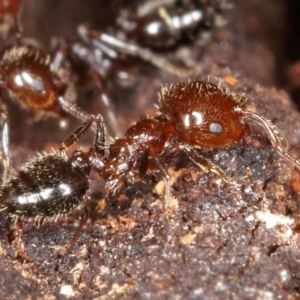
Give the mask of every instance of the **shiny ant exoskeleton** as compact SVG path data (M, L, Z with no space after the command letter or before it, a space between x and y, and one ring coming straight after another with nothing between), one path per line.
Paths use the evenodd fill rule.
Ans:
M194 41L200 34L212 28L216 25L218 17L226 5L226 0L217 1L187 0L166 0L162 1L150 1L139 6L134 10L126 10L122 11L115 27L110 30L113 33L104 32L95 29L91 29L83 25L79 27L78 31L83 40L113 59L126 55L132 57L136 57L148 62L169 73L181 77L187 77L197 74L200 70L189 67L183 67L173 62L166 58L166 52L174 49L188 41Z
M144 60L169 73L182 77L194 76L200 71L196 68L185 65L185 62L174 63L167 56L181 45L189 41L194 41L202 34L211 30L216 25L219 16L226 6L227 0L212 0L208 1L196 0L164 0L162 1L150 1L139 5L135 8L122 10L115 24L105 31L90 28L85 25L78 26L78 32L81 40L70 43L58 50L56 54L58 65L66 64L72 69L70 74L77 74L81 81L92 82L96 88L98 101L101 105L101 111L109 132L115 137L121 137L121 132L112 107L108 92L115 89L116 84L125 87L132 86L136 79L137 70L132 67L137 65L135 58Z
M20 2L16 0L10 0L8 1L2 1L0 5L0 20L7 15L11 16L14 20L13 29L10 39L2 44L0 50L0 87L1 97L6 91L15 100L25 107L50 112L61 115L70 114L77 118L82 122L88 119L89 115L84 112L78 107L65 99L65 94L69 87L69 83L64 81L60 76L61 70L56 68L55 64L51 61L50 56L46 54L40 49L38 44L35 40L27 39L23 36L19 19Z
M31 108L48 111L61 114L67 112L81 120L85 120L88 118L86 114L73 104L69 102L64 98L64 94L67 87L60 79L58 75L52 67L48 56L43 54L40 50L28 45L14 45L3 50L0 60L0 86L4 91L8 91L12 98L27 108Z
M227 1L221 1L183 0L166 0L164 1L152 1L139 5L134 16L130 15L130 11L124 11L117 21L118 26L123 29L129 39L134 41L141 46L159 50L171 49L184 42L194 41L199 33L215 26L217 15L220 14Z
M125 180L133 182L143 177L147 171L159 170L166 181L165 207L169 207L170 189L170 178L162 158L164 154L174 151L184 151L194 163L201 168L215 173L228 183L235 184L236 180L227 176L223 170L201 155L201 149L222 148L242 140L251 133L248 121L257 123L264 128L273 147L282 155L291 161L300 169L300 161L287 153L287 143L274 125L268 120L252 112L246 111L243 97L231 94L226 90L216 85L199 81L189 81L167 87L163 87L159 99L159 113L157 117L141 120L127 130L124 137L110 144L105 144L105 126L101 116L91 116L89 120L82 124L61 146L60 150L44 154L31 160L22 166L18 172L10 172L9 179L2 185L0 210L6 211L8 215L16 220L22 217L50 220L62 214L68 213L75 207L83 203L86 208L90 196L88 177L91 170L96 171L106 182L106 193L112 192L119 188ZM93 145L87 152L80 150L75 150L69 159L66 155L65 150L73 146L92 124L96 124L97 129ZM88 215L85 208L80 228L84 223ZM72 244L79 232L79 228L71 243Z
M7 8L3 9L3 13L9 12L15 18L15 41L10 41L9 45L3 45L0 54L0 84L1 92L8 91L10 95L25 107L57 113L63 115L65 111L82 121L88 120L88 115L65 99L65 92L71 80L67 79L66 83L60 78L59 73L62 69L60 65L66 63L74 67L71 56L75 56L90 67L88 82L93 82L96 89L99 102L103 108L102 112L110 133L118 138L121 134L107 91L106 85L117 82L119 77L124 81L130 81L131 74L125 70L127 66L123 56L127 55L141 58L151 62L158 66L179 76L186 76L196 72L190 69L186 74L181 68L170 63L163 57L151 50L159 48L168 48L178 45L183 39L193 39L198 32L207 27L213 27L215 12L220 11L221 3L226 2L206 1L168 1L160 3L154 3L141 6L137 10L134 17L130 16L125 20L119 21L116 27L118 33L111 35L90 30L83 26L79 26L79 32L83 41L74 43L69 47L70 51L67 55L57 50L52 61L39 49L32 45L26 45L25 40L22 35L18 17L19 2L10 0ZM158 26L156 34L147 29L156 25ZM129 41L123 41L118 37L121 33L127 37ZM145 40L153 41L146 45ZM71 74L75 72L73 67Z

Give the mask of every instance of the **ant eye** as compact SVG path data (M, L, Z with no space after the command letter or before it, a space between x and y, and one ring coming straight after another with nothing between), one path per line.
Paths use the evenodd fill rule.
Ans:
M210 131L215 134L219 134L223 132L223 130L222 125L221 125L217 123L211 123L209 127Z

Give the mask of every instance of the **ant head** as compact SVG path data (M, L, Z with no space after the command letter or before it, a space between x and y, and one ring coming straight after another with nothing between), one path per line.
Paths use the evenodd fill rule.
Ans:
M244 104L238 102L236 98L225 90L215 85L199 81L189 81L163 88L160 98L160 112L164 115L172 122L180 139L185 143L189 145L201 148L211 148L224 147L242 139L250 132L248 125L244 123L243 117L244 115Z

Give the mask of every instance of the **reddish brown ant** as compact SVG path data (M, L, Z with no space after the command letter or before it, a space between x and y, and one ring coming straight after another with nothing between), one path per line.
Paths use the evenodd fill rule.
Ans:
M60 81L59 77L52 68L49 57L45 55L39 50L31 46L26 45L16 46L14 45L4 50L0 60L0 85L3 90L7 90L13 98L26 107L58 113L62 113L65 111L78 118L81 120L85 120L89 117L86 114L73 104L64 99L64 94L66 87L66 85Z
M158 169L166 181L166 194L165 204L168 208L170 193L170 178L161 156L169 151L184 151L195 164L200 167L217 174L227 182L232 183L236 182L233 178L229 178L222 169L201 155L201 149L221 148L243 140L250 132L248 121L254 122L262 126L265 130L273 147L282 155L291 161L300 169L300 161L287 153L287 143L274 125L268 120L254 113L245 110L245 101L244 97L231 94L227 90L215 85L199 81L189 81L163 88L159 100L159 113L157 117L141 120L127 130L124 137L111 144L105 144L105 126L101 116L91 116L89 120L82 124L61 146L60 150L44 154L37 158L32 159L21 167L19 172L10 172L10 177L3 185L1 189L1 202L0 209L16 220L22 217L34 218L36 221L53 219L62 214L68 213L75 207L83 203L86 208L90 196L88 178L91 170L96 171L106 182L106 192L114 191L122 185L124 180L135 181L144 176L148 170ZM87 153L81 150L75 150L69 159L64 151L74 145L93 123L97 124L97 129L93 145ZM88 215L85 209L80 228L84 223ZM70 244L74 242L78 231Z
M14 31L9 41L1 45L0 56L0 85L1 93L8 92L13 99L20 103L23 107L51 112L61 115L70 114L82 121L88 120L89 116L78 107L65 99L65 94L69 84L60 77L61 70L57 69L55 65L51 60L49 55L45 54L39 47L38 42L24 38L21 29L18 18L19 17L20 1L14 0L1 2L0 7L0 18L8 15L14 17Z
M186 72L169 62L158 54L142 47L148 47L152 49L163 48L171 48L179 44L183 39L194 39L197 33L205 28L211 28L214 24L215 15L221 10L222 3L196 1L187 2L170 1L140 6L136 11L133 17L123 18L116 26L116 31L128 37L129 41L124 41L118 38L119 34L111 35L90 30L83 26L78 27L82 40L71 45L71 54L62 57L63 63L71 64L75 61L69 58L75 55L90 67L88 82L94 82L100 102L104 108L102 113L110 132L113 136L120 136L120 130L115 116L112 111L109 96L105 93L107 82L117 82L120 77L125 75L127 82L131 76L123 67L127 67L123 55L136 56L151 62L156 65L179 76L186 76L196 72L191 69ZM62 52L58 51L54 55L54 61L50 61L48 56L35 47L26 45L23 38L18 20L18 9L20 5L19 1L10 0L7 7L3 6L3 14L9 13L14 16L16 25L15 40L12 44L2 46L0 53L0 89L9 92L12 97L26 107L58 113L62 116L66 112L84 121L88 119L87 115L76 106L65 100L64 95L70 81L68 77L66 85L58 75L60 70L53 70L61 64L56 61ZM152 28L156 24L158 29L155 35L147 29ZM144 44L149 39L152 43ZM73 68L70 73L75 73Z
M172 52L185 42L194 41L205 32L209 32L214 28L221 13L226 6L227 0L213 1L191 0L186 1L168 0L161 1L151 1L141 4L134 8L121 10L116 24L104 31L92 29L85 25L78 26L78 32L81 40L70 43L57 52L58 57L67 59L61 59L61 63L67 63L72 68L71 73L77 74L81 81L92 82L98 91L97 95L102 108L101 112L110 133L116 137L120 137L121 133L110 101L108 91L115 89L116 84L125 87L132 86L135 81L136 69L132 68L136 63L135 58L141 59L148 62L165 71L180 77L186 77L197 74L199 70L190 66L184 66L169 60L166 54Z

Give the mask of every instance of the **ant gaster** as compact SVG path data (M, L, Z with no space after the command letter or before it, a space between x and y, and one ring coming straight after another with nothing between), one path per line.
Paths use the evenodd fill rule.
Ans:
M189 81L167 87L163 87L159 99L159 113L157 117L141 120L127 130L124 137L110 144L105 144L105 126L101 116L91 116L89 120L82 124L61 146L60 150L44 154L25 163L18 172L10 172L10 176L1 189L1 200L0 209L16 220L21 217L50 220L62 214L68 213L75 207L83 203L86 208L90 197L88 177L91 170L96 171L106 182L106 192L111 192L118 188L125 180L134 181L144 176L147 170L159 169L166 181L166 197L165 204L168 208L170 193L170 178L161 156L171 149L175 151L184 151L197 166L217 174L227 182L234 184L235 180L227 176L223 170L201 155L201 149L221 148L243 140L250 132L248 121L255 122L264 128L274 148L300 168L300 161L287 153L287 143L274 125L268 120L252 112L246 111L243 96L234 95L219 86L199 81ZM98 124L93 146L86 152L79 150L74 151L70 158L66 157L65 150L74 145L93 123ZM85 209L80 228L84 223L87 217L87 210ZM71 244L74 242L79 230L78 230Z

